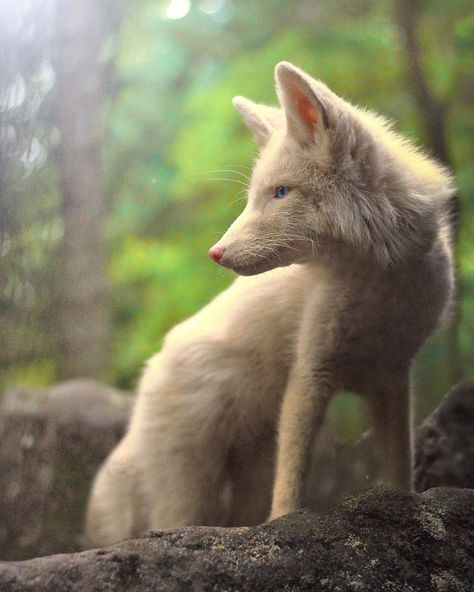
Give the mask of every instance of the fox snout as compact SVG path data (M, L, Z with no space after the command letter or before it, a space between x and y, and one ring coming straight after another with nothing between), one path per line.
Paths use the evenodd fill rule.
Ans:
M248 236L249 218L245 210L233 223L223 236L215 245L210 248L208 253L211 259L220 265L237 271L235 267L238 260L245 259L245 246L250 238Z
M276 267L291 264L292 260L287 260L283 255L281 256L272 248L267 248L264 241L260 245L255 241L249 241L253 243L251 250L246 242L232 242L225 246L217 244L210 248L208 253L211 259L221 266L230 269L240 275L253 275L267 271Z
M217 243L209 249L208 254L211 259L218 264L223 267L235 270L234 268L235 264L235 255L234 250L231 245L230 248L219 243Z
M295 262L299 255L299 250L294 242L286 240L287 233L281 227L281 219L279 224L273 223L262 215L257 214L244 210L218 242L210 248L208 253L210 258L221 266L232 270L240 275L254 275L267 271L276 267L285 266Z
M247 275L249 273L243 273L238 264L237 266L237 260L245 259L241 254L243 250L241 245L240 248L234 244L227 246L222 246L219 242L209 249L209 257L220 266L225 267L243 275ZM245 262L244 263L244 267L246 267ZM249 268L248 272L250 272Z

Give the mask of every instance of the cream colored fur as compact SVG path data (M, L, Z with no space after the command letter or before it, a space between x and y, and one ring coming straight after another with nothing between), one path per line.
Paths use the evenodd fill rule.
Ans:
M233 101L262 148L253 172L246 208L216 246L224 250L219 263L244 275L197 314L173 329L166 337L163 349L147 363L127 434L102 467L93 486L87 518L87 531L94 544L108 544L149 528L165 528L191 524L214 525L254 524L300 507L312 443L323 422L327 406L337 390L353 390L368 398L381 453L384 482L407 489L411 488L410 368L414 355L439 322L452 293L452 268L446 203L453 191L449 173L392 131L384 119L352 106L290 63L280 63L276 69L277 90L282 109L261 106L239 97ZM278 185L291 189L281 200L274 197Z

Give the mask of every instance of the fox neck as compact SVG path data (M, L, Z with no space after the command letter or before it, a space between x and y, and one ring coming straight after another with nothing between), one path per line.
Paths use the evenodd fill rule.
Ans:
M332 243L325 246L321 245L314 257L309 257L296 263L311 274L316 269L323 269L333 277L343 280L346 285L357 285L360 280L376 285L386 277L403 276L406 270L421 263L420 262L432 248L433 244L424 248L415 248L402 260L396 260L389 263L380 260L374 252L355 248L341 241L337 243Z

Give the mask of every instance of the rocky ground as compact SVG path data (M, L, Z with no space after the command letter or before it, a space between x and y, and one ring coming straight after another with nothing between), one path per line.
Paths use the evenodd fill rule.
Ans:
M5 560L40 558L0 563L0 592L38 591L80 591L219 590L238 591L293 590L386 592L474 592L474 384L463 383L450 390L437 409L416 430L415 485L420 494L407 495L380 488L361 493L367 486L367 476L377 474L371 433L365 434L355 446L341 445L328 435L318 446L313 468L320 487L309 486L308 503L316 512L305 510L261 526L249 528L217 528L193 527L154 533L102 549L78 552L88 544L82 535L84 509L90 482L97 468L124 431L132 400L126 395L91 381L75 381L40 391L14 391L4 397L0 410L0 557ZM356 496L342 500L350 492Z
M0 589L4 592L38 592L65 591L89 592L208 591L263 592L267 591L390 592L472 592L474 580L474 491L466 489L446 489L438 488L420 495L409 495L378 489L348 500L332 513L323 517L308 511L300 511L262 526L246 528L229 528L191 527L153 533L105 548L78 553L0 564Z

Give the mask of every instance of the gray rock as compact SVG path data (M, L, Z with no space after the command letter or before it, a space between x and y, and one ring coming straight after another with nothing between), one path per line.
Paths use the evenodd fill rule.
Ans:
M4 592L96 591L121 592L177 591L264 592L268 591L375 592L472 592L474 579L474 491L458 489L434 489L420 495L409 495L379 488L357 497L349 499L331 514L322 516L306 511L300 511L259 527L229 528L193 527L157 532L106 548L67 555L59 555L15 563L0 564L0 589Z
M415 487L417 491L423 491L433 487L441 486L464 487L474 488L474 383L465 381L452 388L442 400L434 412L428 416L417 430L415 445Z
M122 435L129 414L130 397L91 380L73 380L49 389L17 389L6 394L0 407L0 557L4 559L20 559L59 552L77 551L86 547L82 536L85 505L91 481L100 464Z

